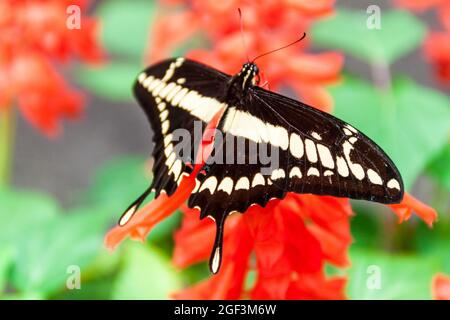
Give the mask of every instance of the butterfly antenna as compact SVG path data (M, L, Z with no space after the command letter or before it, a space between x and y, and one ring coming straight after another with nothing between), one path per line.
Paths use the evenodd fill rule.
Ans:
M252 60L253 63L254 61L258 59L269 54L282 50L295 44L301 41L306 37L306 33L302 33L304 34L298 39L293 42L288 44L284 46L270 51L259 55Z
M242 42L246 52L246 57L248 62L250 61L249 57L248 48L246 44L246 43L244 35L244 26L243 22L242 13L240 8L238 8L239 17L240 21L240 29Z

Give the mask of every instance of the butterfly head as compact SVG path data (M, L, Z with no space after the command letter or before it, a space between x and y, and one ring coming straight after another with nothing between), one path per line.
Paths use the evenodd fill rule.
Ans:
M259 81L259 69L257 65L253 62L248 62L243 65L243 66L239 74L240 77L242 82L242 88L245 92L251 85L257 85Z

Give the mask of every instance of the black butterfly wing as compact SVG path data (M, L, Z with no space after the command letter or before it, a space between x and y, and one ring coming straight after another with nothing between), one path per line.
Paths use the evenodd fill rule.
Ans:
M285 127L289 136L289 152L281 153L280 166L291 174L294 167L299 166L302 176L289 181L288 191L345 197L373 201L387 204L400 202L403 197L404 190L401 175L395 165L386 153L374 142L368 137L347 123L329 114L292 99L257 87L253 87L251 93L252 98L262 104L274 114L275 121L268 121ZM301 153L303 147L303 156L299 157Z
M398 170L386 154L370 139L350 125L326 113L284 96L270 92L258 87L249 88L247 96L235 105L229 106L219 125L223 138L216 141L211 158L197 177L197 186L190 198L188 205L201 209L201 217L210 216L215 220L218 228L210 265L213 272L217 271L220 264L221 246L223 227L226 217L234 211L244 212L253 204L264 206L272 198L283 198L287 192L308 193L369 200L384 203L397 203L403 198L403 183ZM262 154L271 155L263 158Z
M183 58L167 59L151 66L139 74L134 86L134 95L144 110L154 132L153 140L154 144L153 155L154 162L153 169L153 180L151 186L134 202L127 209L120 220L121 225L125 224L136 211L147 195L154 190L157 197L162 191L170 195L174 193L183 176L191 172L200 140L202 131L213 117L224 108L227 84L230 76L197 62ZM191 142L190 139L197 139Z

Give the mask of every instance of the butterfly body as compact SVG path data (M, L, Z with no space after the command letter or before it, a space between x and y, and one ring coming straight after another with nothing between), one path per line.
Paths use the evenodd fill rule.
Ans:
M157 197L162 192L173 195L183 177L193 172L189 162L196 158L201 137L195 136L197 126L204 130L215 115L221 114L212 153L196 177L196 185L188 201L188 207L200 209L200 218L208 216L215 220L217 227L216 238L210 261L210 269L216 274L220 266L223 229L226 217L233 212L244 212L254 203L263 207L273 198L282 199L287 192L306 193L361 199L385 203L397 203L403 198L403 183L397 168L380 147L362 133L343 121L303 103L259 87L259 69L253 62L246 63L236 75L231 76L200 63L182 58L166 60L149 67L139 75L134 87L135 96L147 115L154 132L154 178L149 189L126 210L121 225L128 221L151 190L155 191ZM183 154L179 154L175 137L180 129L194 137Z

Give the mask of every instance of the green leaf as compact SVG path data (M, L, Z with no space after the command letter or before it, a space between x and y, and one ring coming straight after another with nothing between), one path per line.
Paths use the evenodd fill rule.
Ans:
M113 160L97 171L94 177L92 187L89 188L87 196L89 203L102 204L111 209L120 211L123 210L143 192L151 184L150 174L146 171L144 158L136 157L127 157ZM148 199L153 199L151 194Z
M74 214L55 218L41 225L37 228L30 229L17 243L18 248L15 265L12 276L12 283L14 287L22 292L32 293L37 292L47 294L63 288L68 278L72 275L68 266L79 266L82 275L84 269L103 248L103 234L106 228L104 224L104 215L98 215L94 212L87 212L82 214Z
M434 178L438 183L446 189L450 191L450 144L447 144L434 160L429 164L427 170L428 174Z
M169 261L160 253L156 249L145 247L140 244L133 243L128 245L124 257L124 265L115 282L113 293L113 299L167 299L170 293L180 288L180 283L179 274L173 268Z
M19 240L27 236L28 232L36 228L55 217L60 209L57 203L51 198L45 195L38 193L0 189L0 224L2 227L0 234L0 249L7 247L11 244L15 244Z
M9 271L13 261L14 253L13 249L10 247L2 247L0 250L0 297L5 289L7 284L9 273Z
M404 256L397 254L390 255L379 253L372 253L356 251L351 253L352 268L348 271L349 279L347 290L350 299L356 299L431 299L431 283L433 275L440 270L440 262L436 259L429 257L425 258L421 256ZM378 274L380 282L376 282Z
M115 61L114 63L111 63L101 67L80 67L75 70L75 76L78 82L99 96L111 100L130 101L133 99L132 94L132 86L138 73L143 68L137 63L127 63Z
M394 82L392 95L386 92L378 91L364 81L347 78L342 85L331 89L335 102L335 115L358 128L381 146L393 160L398 167L401 173L407 188L411 187L416 178L422 171L426 165L447 142L450 129L450 102L448 98L439 92L421 86L410 80L403 79Z
M96 12L102 22L102 41L108 52L135 58L136 61L140 61L142 56L149 41L149 33L151 24L154 18L156 6L155 1L136 0L132 1L118 0L110 1L102 1Z
M363 60L370 63L377 63L390 64L399 58L412 51L420 45L425 35L426 29L423 23L413 15L405 11L381 11L381 29L368 29L367 22L370 16L363 11L354 11L341 9L331 18L327 20L322 20L315 24L312 29L312 36L315 43L334 50L338 49Z
M116 222L119 218L122 212L150 185L151 179L145 169L145 159L139 158L128 157L115 160L103 167L95 176L93 185L89 190L87 197L89 202L99 206L103 206L110 213L110 217ZM172 232L179 224L181 218L180 214L174 213L156 226L149 235L148 239L152 241L158 241L164 238L171 237ZM154 195L152 192L144 203L145 204L153 200Z

